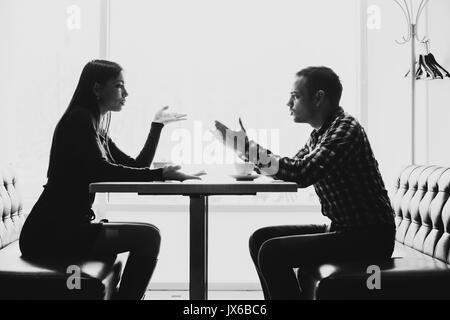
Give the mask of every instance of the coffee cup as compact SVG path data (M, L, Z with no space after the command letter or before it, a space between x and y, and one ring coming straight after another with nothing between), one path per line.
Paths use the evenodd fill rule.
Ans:
M243 163L235 163L234 165L235 171L237 175L250 175L253 173L254 165L253 163L245 162Z

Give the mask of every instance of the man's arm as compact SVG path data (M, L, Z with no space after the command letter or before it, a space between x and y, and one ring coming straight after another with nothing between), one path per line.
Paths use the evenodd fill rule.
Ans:
M259 173L261 173L275 177L279 168L278 164L280 157L274 154L269 150L264 148L255 142L248 139L245 128L243 126L241 119L239 119L241 130L237 131L231 130L219 121L215 121L215 125L218 133L217 138L222 140L223 144L229 148L233 149L235 151L239 158L246 162L253 162L256 166L255 170ZM294 158L303 158L309 151L309 147L307 143L296 155Z
M247 144L245 153L238 152L238 156L244 161L253 162L256 166L256 170L261 174L273 176L275 179L279 169L279 162L281 158L280 156L273 154L270 150L266 149L251 139ZM304 147L300 149L292 159L294 160L303 159L309 152L309 142Z
M345 122L334 128L331 128L324 139L312 150L301 159L280 158L278 164L279 168L276 177L283 180L296 182L301 187L307 187L315 183L335 170L339 170L338 168L354 154L359 146L359 142L361 137L361 133L360 128L352 123Z
M335 128L331 128L324 140L319 143L314 150L309 150L308 144L298 152L294 158L276 156L269 150L263 148L253 141L249 141L248 154L239 154L241 158L255 163L263 174L270 175L278 179L295 182L301 187L307 187L313 184L337 168L352 155L358 146L360 138L360 132L359 127L351 123L345 123Z

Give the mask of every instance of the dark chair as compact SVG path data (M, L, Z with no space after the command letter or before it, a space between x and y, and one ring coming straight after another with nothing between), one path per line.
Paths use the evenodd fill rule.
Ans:
M21 230L26 217L23 211L19 184L15 170L10 166L0 168L0 212L2 216L0 223L0 299L110 299L115 292L122 272L122 261L115 256L92 260L31 260L21 257L18 241Z
M312 299L450 299L450 200L450 168L435 166L421 166L413 165L405 168L399 175L391 200L395 212L396 230L396 238L395 249L391 259L384 261L333 261L306 269L297 271L298 278L302 276L301 282L307 298ZM378 266L380 271L380 289L374 288L366 283L374 272L367 268L372 265Z

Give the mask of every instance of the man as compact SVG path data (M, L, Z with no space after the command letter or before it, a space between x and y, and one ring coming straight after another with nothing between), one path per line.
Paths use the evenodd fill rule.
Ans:
M304 291L301 272L305 267L330 260L343 259L382 259L390 257L393 250L395 234L394 214L385 187L365 131L355 118L343 111L339 104L342 92L342 87L339 77L328 67L309 67L298 72L287 104L295 123L308 123L314 128L306 144L293 158L276 156L253 141L248 141L242 122L240 131L232 131L216 120L216 127L221 134L227 146L236 149L235 138L244 142L236 150L241 158L254 163L260 172L276 179L295 182L302 188L313 185L320 200L322 213L331 220L331 225L298 225L265 227L254 232L249 241L250 253L260 279L265 299L300 299ZM300 276L298 282L292 268L299 268Z

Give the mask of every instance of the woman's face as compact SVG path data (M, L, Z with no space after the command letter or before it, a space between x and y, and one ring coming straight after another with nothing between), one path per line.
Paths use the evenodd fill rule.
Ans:
M99 102L100 111L103 114L109 111L120 111L125 103L125 98L129 95L125 88L123 76L121 71L120 74L114 79L108 80L103 86L96 84L94 90Z

